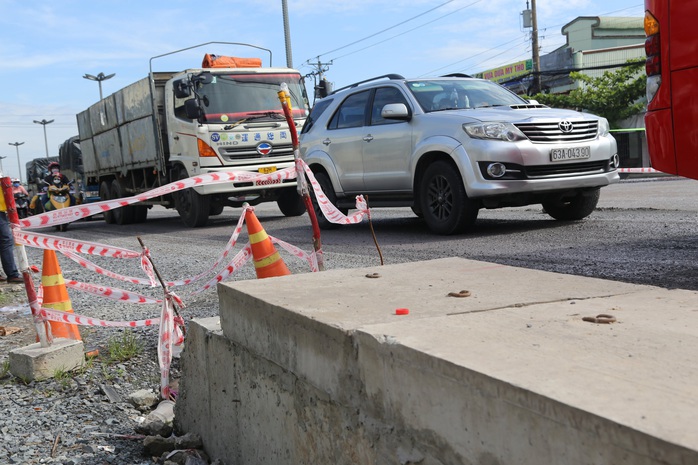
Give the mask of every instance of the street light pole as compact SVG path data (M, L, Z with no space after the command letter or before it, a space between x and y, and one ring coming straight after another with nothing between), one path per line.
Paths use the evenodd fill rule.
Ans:
M43 119L40 121L34 120L33 122L37 124L41 124L43 127L45 143L46 156L47 160L49 158L49 154L47 141L46 130L46 125L50 124L51 123L55 121L53 120L49 120Z
M107 80L115 76L115 72L109 75L104 75L104 73L100 72L97 76L86 74L83 77L83 78L94 81L97 81L99 85L100 100L104 99L103 98L102 89L102 81Z
M14 145L16 149L18 165L20 183L22 183L22 173L18 146L24 144L24 142L15 142L13 143L7 143L10 145Z

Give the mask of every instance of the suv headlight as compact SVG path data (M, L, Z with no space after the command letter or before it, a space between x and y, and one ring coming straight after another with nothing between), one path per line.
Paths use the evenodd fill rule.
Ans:
M598 124L598 135L599 137L603 137L609 134L609 129L610 129L608 121L606 118L600 118Z
M478 139L488 139L508 141L513 141L526 140L526 136L517 128L512 123L492 122L486 123L466 123L462 125L463 129L470 137Z

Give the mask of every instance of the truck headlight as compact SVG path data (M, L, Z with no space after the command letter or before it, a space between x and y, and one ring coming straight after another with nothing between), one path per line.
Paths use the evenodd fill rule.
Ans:
M493 122L488 122L486 123L466 123L462 125L463 129L470 137L478 139L487 139L509 141L517 141L526 139L525 135L511 123Z

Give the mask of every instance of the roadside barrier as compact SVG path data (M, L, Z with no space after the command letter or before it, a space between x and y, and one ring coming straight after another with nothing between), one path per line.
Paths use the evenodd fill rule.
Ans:
M246 209L246 222L251 249L256 273L258 279L279 276L290 275L291 273L282 259L266 232L261 225L252 209Z
M644 173L662 173L662 172L652 168L646 167L644 168L619 168L618 171L620 173L639 174Z
M42 306L48 309L58 310L64 313L73 313L72 304L68 294L55 251L51 250L44 250L41 282L41 286L43 298ZM69 323L54 321L50 321L49 324L52 336L76 340L82 340L79 332L77 326Z
M279 182L296 177L295 167L268 174L260 174L245 172L231 172L202 175L174 182L135 196L71 207L21 219L18 225L12 224L15 242L20 245L44 250L45 258L42 273L55 278L50 283L42 277L42 285L37 295L40 318L50 323L55 336L64 337L57 333L69 328L79 338L78 325L134 328L158 325L158 358L161 374L161 396L166 399L170 397L168 380L173 348L184 341L184 321L176 310L184 308L184 302L169 288L197 284L196 288L187 295L193 295L207 291L239 270L252 259L258 278L291 274L275 246L306 263L311 271L319 271L316 252L309 252L267 234L256 217L253 206L245 206L228 242L214 262L198 275L170 281L157 282L147 247L137 251L99 243L54 236L30 230L51 227L195 186L232 182ZM136 304L161 304L160 317L134 321L112 321L97 319L75 313L67 295L67 288L105 298ZM161 287L164 295L161 299L117 288L63 279L57 259L56 251L88 270L115 280L151 287ZM297 160L297 166L304 171L313 189L319 205L325 216L332 222L342 224L357 224L368 214L367 205L362 196L357 196L356 213L346 216L330 203L309 168L302 160ZM87 259L89 255L119 259L139 259L145 278L129 276L111 271ZM230 259L243 227L246 222L249 241Z

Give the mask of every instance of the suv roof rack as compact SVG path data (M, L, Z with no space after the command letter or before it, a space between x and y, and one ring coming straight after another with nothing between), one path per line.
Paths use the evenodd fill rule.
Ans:
M447 74L440 77L453 77L468 78L472 78L472 76L467 74L461 73L450 73L452 74Z
M386 74L354 83L344 87L335 90L330 94L333 94L343 90L351 88L356 87L361 84L362 84L376 80L386 78L393 80L399 80L406 79L402 75L396 74Z

